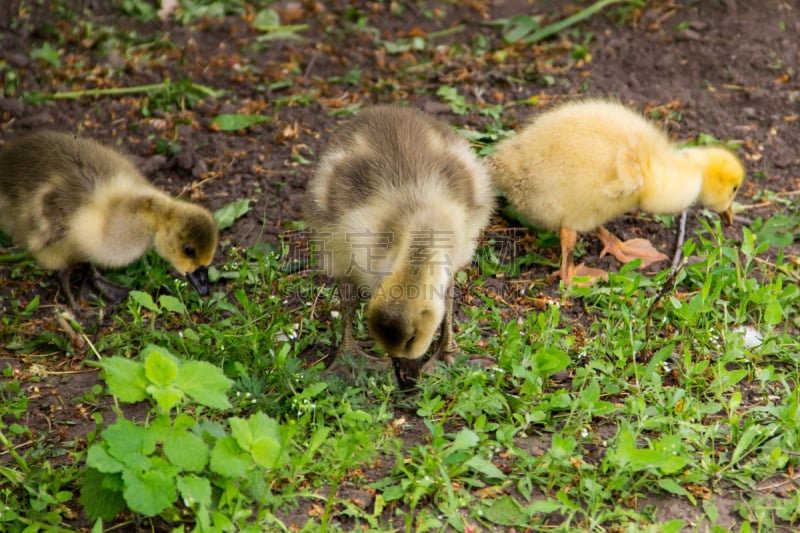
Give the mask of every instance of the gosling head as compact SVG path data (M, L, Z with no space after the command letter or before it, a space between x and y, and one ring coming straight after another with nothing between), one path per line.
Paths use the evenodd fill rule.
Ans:
M184 202L179 202L179 206L171 220L164 223L158 228L155 237L155 247L158 253L173 265L177 270L186 275L201 296L209 295L208 274L208 266L212 262L218 242L218 227L212 215L205 208Z
M447 284L414 283L394 284L387 280L374 291L365 311L368 327L372 336L392 359L399 385L404 389L412 388L419 376L423 362L423 357L428 350L445 313L445 301Z
M739 159L731 152L723 148L715 147L705 147L696 150L701 151L704 161L703 181L699 199L700 203L705 207L718 213L726 225L732 225L732 202L745 177L745 168Z

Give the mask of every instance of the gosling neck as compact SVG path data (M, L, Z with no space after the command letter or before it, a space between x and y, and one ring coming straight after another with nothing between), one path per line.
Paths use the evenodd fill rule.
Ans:
M407 232L401 238L400 249L404 251L396 258L394 271L402 280L428 284L445 289L451 278L454 268L454 253L458 245L456 241L457 233L454 228L453 220L440 209L424 209L414 214Z
M123 199L122 202L129 203L128 211L141 220L148 229L154 234L160 229L175 222L176 215L175 208L175 201L165 194L158 191L148 191L147 193L137 197L129 199Z
M691 149L678 149L668 158L651 160L649 168L651 179L645 181L645 187L640 202L643 209L652 213L667 214L677 214L696 202L702 189L703 175L703 167L696 155Z

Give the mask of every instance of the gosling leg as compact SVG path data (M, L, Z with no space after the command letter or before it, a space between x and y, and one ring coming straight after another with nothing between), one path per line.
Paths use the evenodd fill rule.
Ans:
M430 359L422 366L421 371L425 373L432 373L435 367L436 361L440 360L446 364L451 365L456 362L456 357L460 352L457 344L454 338L453 329L454 293L454 287L451 285L448 290L445 302L445 314L440 329L439 341L437 346ZM467 363L487 368L495 364L496 360L490 356L474 356L469 359Z
M453 305L454 293L452 284L448 289L445 299L445 313L440 328L440 332L438 342L428 361L421 366L419 372L431 374L435 368L436 362L440 360L446 364L451 365L455 363L455 359L459 352L458 346L454 338L453 331ZM419 377L417 374L414 379Z
M574 250L577 240L577 232L570 228L562 227L560 230L560 237L562 258L560 275L566 286L571 284L574 277L589 277L589 284L599 279L607 279L608 275L604 270L595 268L588 267L583 264L576 266L574 264Z
M69 266L57 271L57 277L60 287L66 298L68 306L73 310L78 310L79 308L75 300L70 287L70 276L74 268L73 266Z
M359 347L353 335L353 324L359 302L357 288L350 282L345 281L340 284L341 294L341 314L340 318L342 330L342 340L334 355L334 359L327 371L349 379L353 377L351 368L341 362L342 355L347 353L367 359L369 366L382 370L388 368L389 364L388 358L380 358L368 354Z
M618 260L623 263L627 263L637 258L641 258L641 263L640 268L645 268L653 263L668 259L666 255L658 251L648 240L639 238L622 242L605 228L601 226L597 231L597 235L603 243L604 247L600 254L601 257L608 253L612 255Z
M130 288L121 285L113 282L103 277L93 264L89 264L89 270L83 285L85 285L87 280L93 289L95 289L99 294L113 303L119 302L126 298L130 292Z

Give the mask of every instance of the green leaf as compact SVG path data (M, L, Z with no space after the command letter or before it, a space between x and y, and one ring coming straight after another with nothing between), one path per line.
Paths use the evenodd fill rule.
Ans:
M204 507L210 507L212 494L210 480L191 474L190 475L177 477L177 488L185 505L190 509L197 505Z
M568 355L564 352L555 348L545 348L536 352L534 356L534 367L538 375L544 377L548 377L568 367L571 361Z
M200 437L190 432L177 430L170 433L164 440L163 445L166 458L174 465L186 471L193 472L201 472L208 462L209 450L208 446Z
M479 436L474 432L464 427L456 436L449 450L453 452L461 450L474 448L479 442Z
M242 478L246 477L248 470L252 464L252 460L241 448L237 443L235 438L231 436L226 436L217 440L212 451L209 465L212 472L223 476L227 478Z
M265 468L275 468L284 455L283 451L281 430L278 422L260 411L250 416L246 421L236 417L230 419L231 433L237 443L242 449L250 452L256 464Z
M124 471L125 465L111 456L103 445L99 443L95 443L89 449L87 455L87 465L103 473L118 473Z
M31 58L44 60L53 67L60 67L61 63L59 57L59 50L56 48L52 48L49 42L45 41L40 47L31 49L30 54Z
M134 403L144 400L147 396L146 390L147 381L142 363L119 357L103 358L97 365L105 370L108 387L110 393L121 401L128 403Z
M155 451L156 442L152 433L145 428L139 426L121 417L115 424L106 428L101 434L107 446L107 450L110 455L127 466L142 469L149 469L149 462L146 456L150 455Z
M767 243L771 246L778 247L785 247L791 245L794 241L797 235L800 235L800 216L796 217L786 216L779 213L765 221L762 227L756 233L756 238L759 243Z
M142 473L138 473L128 470L123 472L123 480L125 484L124 496L128 506L131 510L146 516L154 516L168 508L177 501L177 496L175 480L166 472L160 469L155 469Z
M184 397L183 391L172 385L161 386L153 385L149 385L146 390L153 398L161 409L168 411L175 407Z
M717 506L713 500L707 500L705 499L701 501L703 509L711 524L716 524L718 520L719 516L719 511Z
M743 458L751 453L756 446L755 442L761 440L762 433L770 433L769 428L752 424L743 431L731 456L730 463L731 465L735 465Z
M223 230L233 225L234 221L249 213L251 200L247 199L243 199L229 203L216 211L215 211L213 215L220 230Z
M506 42L513 43L519 41L531 33L541 28L539 21L529 15L516 15L509 18L503 27L502 34Z
M770 326L774 326L780 323L783 319L783 309L780 300L771 300L768 304L764 313L764 320L766 324Z
M101 519L107 521L111 521L120 512L124 509L125 503L122 492L114 490L109 490L104 482L108 476L93 468L88 468L81 482L80 495L80 502L89 518L93 520Z
M482 505L483 509L483 518L484 518L496 524L504 526L517 526L519 527L528 525L531 517L529 513L524 509L510 496L504 495L488 504Z
M269 118L262 115L238 114L222 114L215 117L211 122L212 126L216 126L222 131L237 131L261 123L267 122Z
M277 12L272 9L261 9L256 15L253 21L253 26L258 30L264 32L272 30L280 26L280 18Z
M678 455L669 455L663 459L659 465L661 471L666 474L674 474L678 472L683 469L686 465L688 461L685 457Z
M133 290L129 292L129 297L133 299L138 305L152 312L158 312L159 309L152 297L149 293L142 292L142 291Z
M656 524L656 530L662 533L678 533L684 530L686 523L683 519L673 519L662 523Z
M162 308L173 313L178 314L186 314L187 310L184 304L177 298L173 296L164 294L159 297L159 303Z
M149 381L156 385L163 386L173 384L178 374L178 360L165 349L154 345L149 345L141 352L144 359L145 374Z
M576 442L574 438L570 436L563 436L558 433L553 433L551 441L551 445L549 453L556 459L565 460L569 458L573 453L576 446Z
M476 455L466 462L465 465L491 478L503 479L507 476L489 461L480 456Z
M384 490L383 494L383 498L385 502L389 502L401 499L406 495L406 489L401 485L394 485Z
M687 496L689 493L678 483L673 479L669 478L662 478L657 481L658 486L663 489L673 494L680 496Z
M527 509L531 514L548 514L559 511L563 508L563 504L557 500L551 499L545 499L533 502Z
M444 99L450 106L453 113L459 115L463 115L468 111L468 107L465 98L460 94L456 88L449 86L443 86L438 87L436 94Z
M184 363L179 370L175 384L187 395L200 404L217 409L226 409L232 407L227 397L227 392L234 383L224 373L221 369L209 363L202 361L190 361Z

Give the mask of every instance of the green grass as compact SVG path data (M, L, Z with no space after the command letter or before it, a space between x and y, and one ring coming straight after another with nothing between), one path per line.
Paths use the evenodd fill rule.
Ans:
M707 225L687 242L684 253L702 260L646 278L631 268L612 275L608 284L570 290L543 310L515 308L516 320L467 276L460 276L462 287L484 303L464 308L469 320L460 324L459 341L464 353L496 355L497 367L484 371L462 363L425 378L413 396L396 391L389 375L366 373L349 385L308 365L337 342L331 327L332 291L304 273L285 274L287 263L275 252L263 248L231 253L215 274L224 284L207 301L200 300L181 283L171 286L157 276L130 297L117 313L114 331L93 345L104 368L109 390L119 402L150 399L151 415L143 422L119 422L90 437L89 470L77 459L71 466L54 467L43 446L13 454L3 465L5 503L32 514L3 514L12 531L26 524L58 524L66 520L66 507L81 479L95 517L115 516L92 507L107 500L176 525L182 523L260 529L318 531L404 529L408 531L509 527L520 524L557 531L604 530L637 524L647 531L678 531L685 521L658 522L651 507L636 507L637 500L650 496L675 496L715 524L715 495L737 490L739 515L768 529L775 524L798 523L796 491L780 499L753 489L759 482L783 480L797 463L800 359L796 335L800 289L780 256L767 264L759 258L770 250L745 229L742 244L723 240L718 227ZM147 442L172 442L176 431L203 446L171 455L147 444L149 468L180 480L171 501L157 499L161 483L128 486L93 452L136 437ZM184 391L186 381L172 371L198 360L227 380L214 386L227 405ZM3 386L4 421L19 417L26 405L14 379ZM149 369L134 395L120 381L140 374L124 365ZM14 421L1 427L3 437L24 435L25 427ZM354 490L373 495L375 505L361 504L346 496ZM586 313L580 318L561 305L579 299ZM745 335L748 327L760 334L760 343ZM97 465L110 471L104 486ZM108 361L122 365L112 375ZM202 390L204 381L198 377L192 385Z

